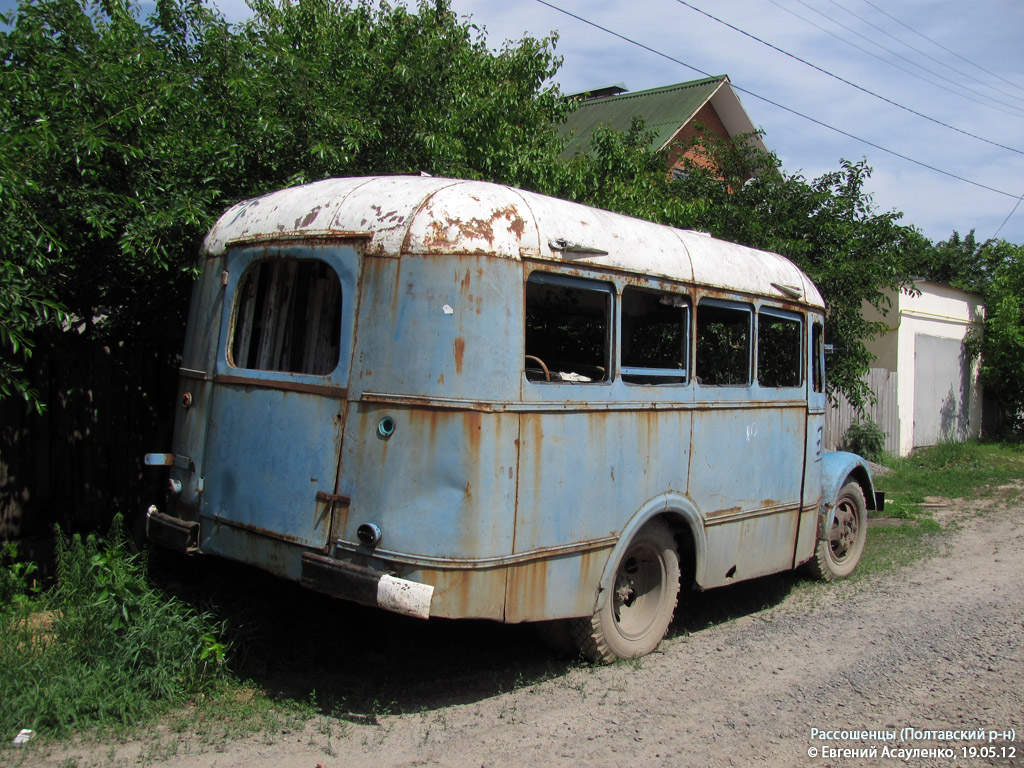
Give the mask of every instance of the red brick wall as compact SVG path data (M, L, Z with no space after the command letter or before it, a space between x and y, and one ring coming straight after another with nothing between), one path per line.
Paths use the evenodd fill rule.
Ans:
M698 136L706 136L713 135L727 141L731 138L729 134L717 113L710 103L706 103L697 113L678 133L672 143L686 147L690 140ZM669 174L674 168L681 167L684 159L688 158L700 165L707 167L708 161L703 156L690 150L683 152L682 148L669 146L668 163Z

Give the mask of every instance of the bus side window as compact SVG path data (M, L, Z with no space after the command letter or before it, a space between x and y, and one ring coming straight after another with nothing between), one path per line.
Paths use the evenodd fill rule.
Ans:
M813 378L813 391L817 393L824 393L824 328L821 322L814 322L812 329Z
M757 346L757 378L760 385L767 387L798 387L802 382L802 319L798 314L763 307L758 313Z
M613 292L610 284L536 272L527 279L525 297L525 373L529 381L550 382L590 383L608 381L609 375L611 312Z
M621 312L621 370L623 382L633 384L686 384L688 379L690 303L684 295L627 287L622 291Z
M697 308L696 372L697 382L705 386L746 385L751 384L751 360L752 308L743 305L704 299Z

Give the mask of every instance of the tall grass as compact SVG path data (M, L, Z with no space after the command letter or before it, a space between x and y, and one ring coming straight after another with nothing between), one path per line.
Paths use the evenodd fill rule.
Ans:
M1024 474L1024 444L1016 443L971 441L962 443L943 443L924 449L918 449L908 456L888 462L892 472L877 480L882 489L895 494L903 501L914 504L919 503L929 496L971 499L989 496L998 488L1020 482Z
M95 536L58 538L56 586L44 593L33 593L24 582L19 589L16 581L25 579L25 568L14 561L0 564L7 590L22 597L0 606L0 734L16 733L21 727L59 736L88 726L133 724L201 692L223 676L224 645L219 640L220 628L208 615L151 587L147 580L144 556L131 554L118 520L106 540Z

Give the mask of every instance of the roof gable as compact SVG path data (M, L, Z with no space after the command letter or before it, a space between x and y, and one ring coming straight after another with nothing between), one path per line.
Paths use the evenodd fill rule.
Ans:
M576 154L589 152L591 146L591 137L598 126L604 125L616 131L628 131L635 115L643 118L646 130L653 132L652 149L663 150L684 126L710 101L731 136L754 133L755 129L729 82L728 75L714 77L586 101L570 114L562 128L563 134L572 134L561 155L564 160ZM754 142L764 148L758 137Z

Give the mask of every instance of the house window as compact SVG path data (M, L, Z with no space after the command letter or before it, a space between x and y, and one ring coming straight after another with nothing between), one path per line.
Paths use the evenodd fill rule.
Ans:
M276 259L256 261L249 266L240 281L236 295L229 363L238 368L323 375L330 373L339 364L342 288L336 272L323 262L311 260Z
M696 367L695 374L700 385L711 386L749 385L751 381L751 358L752 308L745 305L715 300L705 300L699 303L697 314Z
M525 341L525 370L528 381L543 382L595 383L609 380L611 313L613 290L609 284L536 272L531 274L526 284Z
M690 302L684 295L627 287L622 292L621 372L623 381L634 384L685 384L688 380Z
M798 387L802 381L802 321L799 315L774 309L762 308L758 313L757 362L757 378L760 385L768 387Z

